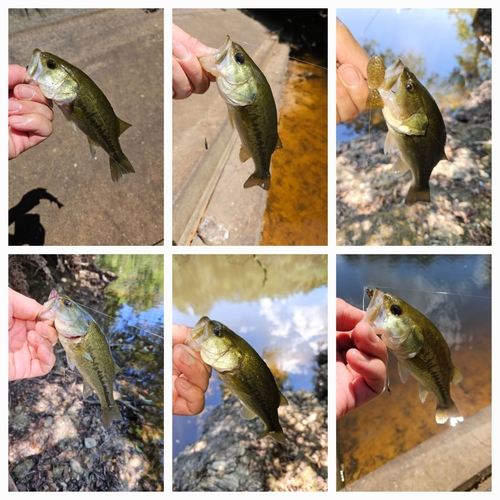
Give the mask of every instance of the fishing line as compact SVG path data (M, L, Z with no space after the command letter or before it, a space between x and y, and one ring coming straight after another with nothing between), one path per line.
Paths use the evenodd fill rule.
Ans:
M359 36L359 39L362 39L364 36L366 32L377 16L379 14L380 10L379 8L372 17L362 32Z
M77 301L73 300L76 304L83 308L88 310L94 312L111 319L115 321L116 318L103 312L77 302ZM127 323L128 328L134 328L138 330L159 338L164 339L164 337L147 330Z
M328 71L328 68L323 66L312 63L308 61L302 60L298 58L289 56L289 60L290 59L306 64ZM252 43L236 39L233 40L237 42L237 43L242 44L248 45L257 48L262 48L258 45L252 44Z
M444 295L457 296L470 298L474 298L491 299L491 296L485 296L470 294L465 294L457 293L435 290L424 290L420 289L406 288L386 286L376 286L368 285L364 287L363 294L363 311L365 311L365 304L366 290L369 289L390 290L398 290L402 291L411 292L423 293Z

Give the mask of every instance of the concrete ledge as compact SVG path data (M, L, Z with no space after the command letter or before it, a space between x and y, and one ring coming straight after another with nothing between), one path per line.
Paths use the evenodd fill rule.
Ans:
M491 474L492 452L492 443L491 406L487 406L455 427L449 427L442 432L341 490L346 492L359 491L468 491Z

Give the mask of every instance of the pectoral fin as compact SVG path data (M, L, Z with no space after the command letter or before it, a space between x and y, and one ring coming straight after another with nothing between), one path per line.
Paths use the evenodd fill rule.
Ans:
M420 113L416 113L406 120L402 122L398 128L398 131L404 134L409 135L425 135L428 125L428 119L426 114Z
M87 352L83 350L82 349L82 353L83 357L92 362L94 362L94 361L91 355Z

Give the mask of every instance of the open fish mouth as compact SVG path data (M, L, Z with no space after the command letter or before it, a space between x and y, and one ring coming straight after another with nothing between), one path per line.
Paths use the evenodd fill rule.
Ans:
M25 82L29 84L35 83L38 79L43 70L43 66L40 61L41 51L36 49L33 54L32 58L26 72L25 78Z
M401 60L399 59L392 65L386 69L385 76L385 82L380 86L380 90L384 91L391 91L395 92L396 89L394 88L397 83L399 78L405 67Z
M368 296L371 300L368 306L363 319L366 322L374 324L379 316L380 315L383 302L383 296L381 292L377 289L366 288L366 292Z
M201 58L205 61L213 61L213 65L217 65L221 64L231 48L232 42L229 35L227 35L225 40L223 44L216 52L209 56L205 56Z
M225 68L231 63L230 56L230 50L233 43L228 34L222 46L215 52L209 56L203 56L199 58L200 63L204 69L206 71L217 77L222 76Z
M198 351L201 349L201 345L204 339L208 324L209 324L209 317L203 316L196 324L189 334L185 341L185 344L194 349Z
M41 320L53 320L55 316L57 310L59 306L58 300L59 296L58 292L54 289L52 289L49 295L49 299L43 304L43 308L36 319Z

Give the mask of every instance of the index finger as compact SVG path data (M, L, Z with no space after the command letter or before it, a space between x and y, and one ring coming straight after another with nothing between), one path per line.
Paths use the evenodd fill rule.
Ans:
M9 68L9 89L13 88L17 85L23 83L25 78L26 72L26 68L16 64L10 64L8 70Z
M180 325L174 324L172 326L172 335L173 343L172 345L174 346L178 344L183 344L192 328L184 325Z
M44 310L44 307L35 300L27 297L9 288L9 308L11 308L12 317L27 321L36 321L40 312Z
M365 313L361 310L349 304L342 299L337 298L336 305L336 309L337 331L349 331L353 329L363 318Z

